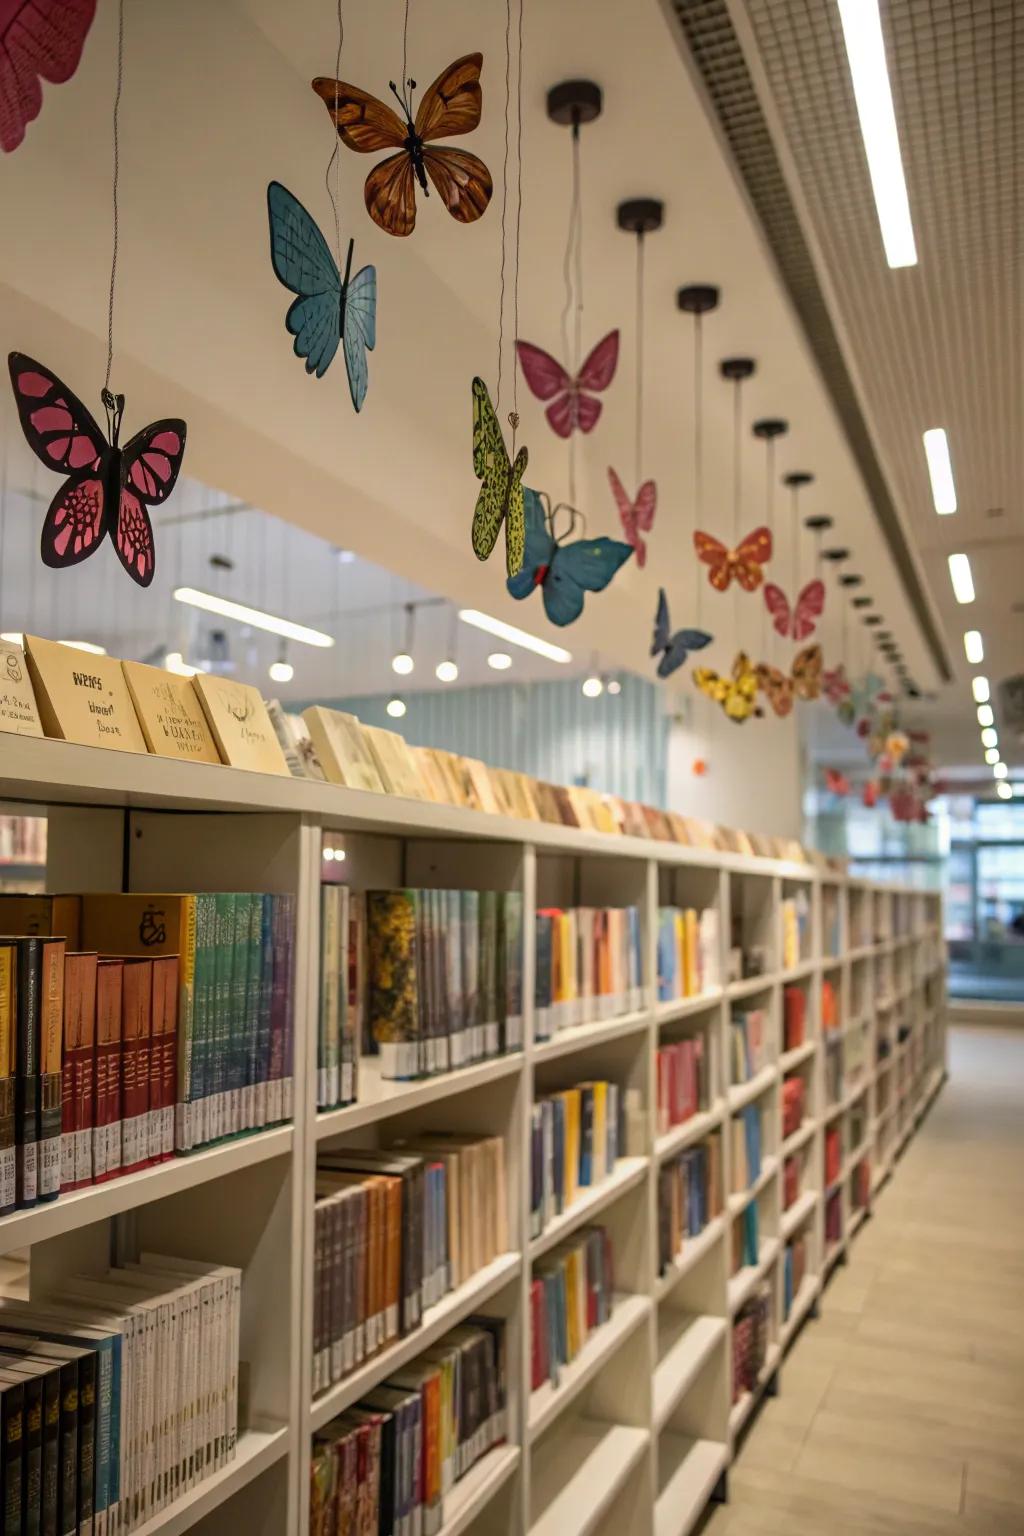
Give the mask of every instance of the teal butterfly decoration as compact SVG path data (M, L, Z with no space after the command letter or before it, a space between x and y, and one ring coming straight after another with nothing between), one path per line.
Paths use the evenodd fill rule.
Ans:
M632 545L605 536L567 541L579 514L569 508L571 522L566 534L559 538L554 535L554 513L546 510L544 496L524 486L525 548L522 570L507 580L507 590L516 599L525 600L539 585L546 614L553 624L564 627L577 619L583 611L585 593L603 591L623 564L634 551Z
M288 310L285 323L294 340L294 353L305 360L306 371L322 378L329 367L341 341L352 402L357 413L362 408L368 388L368 352L375 347L377 284L375 267L368 265L350 277L355 241L349 241L344 277L318 226L302 204L281 184L272 180L267 189L271 258L278 280L296 296Z

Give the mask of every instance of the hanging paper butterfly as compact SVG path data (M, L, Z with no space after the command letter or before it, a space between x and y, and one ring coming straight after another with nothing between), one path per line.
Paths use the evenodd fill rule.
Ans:
M850 794L851 786L848 777L839 771L828 767L825 771L825 787L828 792L839 797L845 797Z
M827 701L834 706L840 705L844 700L848 700L851 692L851 686L846 674L843 663L839 663L835 669L823 671L822 677L823 685L823 693Z
M875 780L870 780L866 782L862 791L862 802L866 808L874 808L877 804L880 791L880 784Z
M159 420L137 434L122 449L119 439L125 396L101 392L109 426L106 438L79 399L45 366L20 353L9 354L9 370L23 432L34 453L49 468L68 476L50 504L42 528L41 555L45 565L61 569L87 559L109 533L124 569L139 585L149 586L155 570L154 538L147 505L160 505L171 495L180 469L185 446L186 424L178 419Z
M772 553L772 533L767 527L761 526L752 531L733 551L711 535L700 531L694 532L694 543L698 559L709 566L709 582L718 591L725 592L734 578L746 592L753 592L761 585L763 578L763 566L770 560Z
M756 667L758 689L767 696L773 712L777 717L784 718L792 712L794 700L793 679L774 666L762 663Z
M492 552L503 522L505 523L507 576L517 576L523 567L525 539L524 491L522 480L529 460L526 445L519 449L513 465L510 459L499 422L484 382L476 376L472 383L473 407L473 465L475 475L482 483L476 504L472 526L472 547L478 559L486 560Z
M817 700L821 693L821 677L823 666L823 655L821 646L815 644L804 649L795 655L791 669L791 675L794 692L799 701L809 702Z
M765 604L772 618L773 626L777 633L798 642L803 640L813 633L816 621L824 610L825 588L821 580L815 579L808 583L801 591L792 610L782 589L774 583L766 583L764 590Z
M884 679L876 674L868 672L851 690L847 706L840 706L839 715L847 724L857 720L858 731L864 736L871 728L872 720L880 705L884 705L892 702L892 695L886 689Z
M650 479L642 483L634 501L629 498L621 481L614 469L610 467L607 471L626 539L636 552L636 563L641 569L646 563L646 544L640 534L651 530L656 510L657 498L656 483Z
M288 309L284 324L294 339L294 353L305 360L306 371L321 379L329 367L341 341L352 402L357 413L362 408L368 388L367 352L376 346L376 269L370 264L351 277L354 240L349 240L344 278L323 235L306 208L281 184L272 180L267 189L271 257L275 273L282 284L297 296Z
M619 349L619 333L617 329L608 333L590 352L574 379L546 350L517 339L516 350L527 384L534 395L542 401L552 401L545 413L552 430L561 438L568 438L575 429L588 434L598 422L603 405L593 392L602 392L610 385L616 369Z
M736 723L742 723L753 717L761 718L763 712L757 705L757 673L747 654L740 650L734 660L731 676L724 677L709 668L695 668L693 675L695 683L699 690L720 705L727 717Z
M488 207L493 188L490 172L484 162L471 153L446 146L428 147L436 139L469 133L478 127L482 109L481 74L482 54L475 53L457 59L442 72L424 94L413 122L412 97L417 82L407 79L400 95L393 81L389 85L401 109L404 121L384 102L357 87L335 79L317 77L311 86L324 102L342 143L359 154L391 149L398 151L378 164L365 179L364 200L372 220L387 233L400 237L409 235L416 224L416 181L429 197L428 176L452 217L464 224L476 221Z
M661 655L656 674L662 678L667 678L685 662L691 652L703 649L712 642L712 635L698 629L683 629L672 633L666 594L664 588L660 589L650 652L651 657Z
M0 0L0 148L10 153L22 142L27 125L39 115L42 104L41 80L56 84L68 81L76 71L95 12L96 0Z
M561 539L554 535L554 517L558 510L546 512L543 496L524 486L525 554L522 570L507 580L507 590L515 599L526 599L539 585L547 618L555 625L565 626L577 619L583 611L585 592L602 592L633 551L631 545L603 536L569 541L573 523Z

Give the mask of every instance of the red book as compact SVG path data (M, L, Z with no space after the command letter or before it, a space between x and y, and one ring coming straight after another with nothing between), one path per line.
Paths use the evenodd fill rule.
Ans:
M841 1166L841 1150L840 1133L838 1127L830 1127L825 1133L825 1173L826 1183L832 1183L839 1177Z
M806 1023L806 994L801 987L787 986L783 990L784 1013L785 1049L792 1050L804 1043Z
M537 1390L547 1378L546 1345L546 1332L543 1281L534 1278L531 1282L530 1291L531 1317L531 1390Z
M149 1165L150 1050L153 984L153 961L148 959L125 958L122 1003L122 1146L121 1167L125 1174Z
M152 1026L150 1056L149 1156L151 1161L161 1161L174 1157L174 1123L177 1086L177 1026L179 962L177 956L162 956L153 959Z
M98 963L96 953L66 953L64 993L64 1048L62 1070L62 1129L61 1192L90 1185L93 1181L92 1162L93 1119L95 1104L94 1063L97 980Z
M98 960L97 977L95 1071L95 1108L93 1140L93 1180L98 1183L119 1176L121 1169L121 1081L123 960L102 957Z

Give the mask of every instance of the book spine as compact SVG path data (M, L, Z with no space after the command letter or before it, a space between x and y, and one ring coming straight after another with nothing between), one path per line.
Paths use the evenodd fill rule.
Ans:
M338 1102L337 1063L335 1057L338 1021L338 960L340 909L340 886L324 885L321 889L321 955L318 1041L316 1083L318 1109L332 1107Z
M273 919L275 898L271 895L263 895L260 905L260 977L258 1033L254 1079L254 1111L256 1128L263 1129L270 1123L268 1098L272 1029L274 961L273 944Z
M58 1500L58 1530L61 1536L75 1536L78 1522L77 1492L78 1468L78 1362L69 1362L61 1368L60 1440Z
M3 1536L21 1536L24 1482L24 1383L18 1382L4 1385L0 1399L0 1435L2 1439L3 1526Z
M148 1165L149 1096L151 1023L153 980L152 962L147 960L125 962L122 1001L122 1062L121 1172L129 1173Z
M43 1405L43 1444L41 1498L41 1536L59 1536L60 1453L61 1372L55 1369L45 1377Z
M18 1071L16 1086L17 1202L20 1208L35 1206L38 1196L39 1021L41 976L41 940L32 936L19 941L17 1000L17 1049Z
M16 1000L17 950L13 943L0 943L0 1215L15 1209L17 1197L17 1161L15 1123L15 1075L17 1068L17 1023Z
M174 1107L174 1146L184 1152L190 1148L195 1090L195 1040L198 982L198 927L199 907L204 898L187 895L182 898L180 952L178 959L178 1003L176 1013L176 1101Z
M121 1155L121 1056L122 1000L124 963L117 960L100 961L97 976L96 1038L94 1058L96 1106L93 1140L93 1179L97 1184L119 1175Z
M79 1536L94 1536L93 1530L95 1507L96 1455L96 1393L97 1355L94 1351L82 1357L79 1364L79 1403L77 1483L78 1529Z
M38 1196L43 1201L55 1200L60 1194L62 1141L62 1062L64 999L65 943L63 939L50 938L41 940L40 997L40 1086Z
M42 1514L43 1407L45 1378L39 1375L25 1382L24 1421L23 1522L21 1529L24 1536L41 1536Z

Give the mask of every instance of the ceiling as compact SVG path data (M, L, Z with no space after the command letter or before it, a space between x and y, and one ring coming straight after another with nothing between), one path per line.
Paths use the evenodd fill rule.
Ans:
M347 661L364 655L365 689L385 686L402 603L426 593L485 610L567 643L580 666L630 667L647 676L650 622L659 583L667 585L675 623L700 622L716 634L709 661L727 667L737 646L773 654L759 601L716 596L694 572L692 322L674 306L680 283L719 283L723 305L705 321L703 526L727 539L732 531L732 394L716 370L721 357L748 353L759 365L742 401L743 530L765 515L765 449L748 431L754 418L782 415L791 427L776 449L776 469L814 472L799 511L833 516L832 542L848 545L920 688L935 689L942 673L872 507L864 476L746 192L686 58L685 40L659 0L633 0L627 28L614 0L564 0L525 11L521 268L518 294L521 334L558 353L569 179L569 138L543 111L547 88L565 77L592 76L605 90L604 114L583 132L584 350L615 324L622 327L623 350L600 424L579 446L577 498L591 532L618 532L605 469L612 463L633 489L634 244L613 222L619 200L644 194L665 200L666 226L646 242L644 473L657 476L660 503L647 570L629 564L568 632L547 625L537 596L517 605L506 594L498 555L481 566L467 537L477 488L470 461L470 377L480 372L496 390L505 25L501 8L438 0L412 7L409 67L425 82L460 52L483 51L484 119L470 146L495 172L495 201L477 225L457 226L431 198L409 240L388 239L367 220L360 183L372 160L341 151L342 228L379 270L380 312L367 406L355 417L337 364L322 382L305 376L282 325L288 300L268 263L265 188L279 177L330 228L323 178L333 134L308 80L334 68L334 7L323 0L244 0L128 6L114 384L127 393L127 428L171 412L189 420L186 486L160 516L157 583L146 595L130 592L107 553L55 579L13 545L0 578L2 628L100 627L115 649L144 654L181 629L170 578L209 587L212 541L233 531L236 572L219 578L230 595L270 603L337 633ZM19 218L0 247L0 315L5 343L46 359L93 406L104 364L110 244L110 128L116 8L101 6L77 77L48 93L22 147L0 163L0 193ZM382 94L401 66L401 0L347 7L342 75ZM5 545L19 526L31 551L33 526L56 482L26 454L5 395ZM528 483L567 496L567 455L520 380L521 438L531 449ZM917 555L928 588L923 616L946 620L938 551L923 542ZM795 575L787 505L778 493L775 579L789 591ZM215 504L218 495L291 524L284 532L250 512L174 525L174 518ZM941 535L898 481L893 492L912 542ZM512 243L508 243L502 414L511 407ZM829 655L839 653L839 607L831 604L823 629ZM851 619L849 652L867 663L867 633ZM529 663L516 652L517 675L551 675L554 663ZM963 502L989 493L967 483L954 445ZM911 407L877 403L893 430ZM806 534L800 544L800 574L809 576L813 552ZM39 618L8 619L28 598ZM478 642L470 662L483 664L488 642ZM916 428L903 453L911 475ZM1006 521L1020 515L1006 489ZM338 546L359 557L342 567Z

